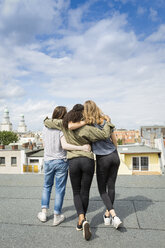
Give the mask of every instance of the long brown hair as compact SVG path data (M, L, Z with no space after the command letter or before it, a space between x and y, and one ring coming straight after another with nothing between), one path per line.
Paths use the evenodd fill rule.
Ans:
M52 115L52 119L63 119L64 117L67 113L67 111L66 107L62 106L57 106L54 110Z
M96 124L101 124L104 118L104 115L100 108L98 107L94 101L90 100L89 100L84 103L84 118L87 124L93 124L98 123Z
M80 122L83 118L83 114L84 106L81 104L77 104L71 109L73 110L71 110L67 113L63 119L63 125L65 129L68 129L68 123L71 122L75 123L76 122Z

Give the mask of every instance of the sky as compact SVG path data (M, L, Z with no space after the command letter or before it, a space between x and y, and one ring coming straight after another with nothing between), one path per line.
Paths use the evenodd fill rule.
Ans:
M93 100L105 114L109 115L116 128L137 129L145 125L165 125L165 5L165 0L91 0L87 1L79 0L0 0L0 122L2 122L4 109L8 107L10 114L10 120L16 130L22 113L25 117L25 121L28 129L33 131L42 130L43 120L46 116L51 117L54 108L59 105L66 106L69 111L77 102L82 104L87 100Z

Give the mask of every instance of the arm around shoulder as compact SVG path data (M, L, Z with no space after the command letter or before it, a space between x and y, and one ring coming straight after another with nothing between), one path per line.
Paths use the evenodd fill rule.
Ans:
M91 146L89 144L81 145L83 146L78 146L71 144L67 143L67 142L64 136L62 136L61 139L61 144L63 149L66 150L76 150L88 152L91 152Z
M49 128L53 129L57 129L61 130L62 128L62 119L52 119L46 118L44 121L44 125Z
M97 140L101 140L109 138L112 132L112 127L113 129L114 125L110 123L106 123L104 126L104 128L102 130L98 128L91 126L87 125L82 129L80 130L79 135L80 136L85 138L92 142L96 142Z
M85 125L87 123L85 121L81 121L79 122L75 122L77 123L71 122L69 122L68 125L68 129L70 130L74 130L79 128Z

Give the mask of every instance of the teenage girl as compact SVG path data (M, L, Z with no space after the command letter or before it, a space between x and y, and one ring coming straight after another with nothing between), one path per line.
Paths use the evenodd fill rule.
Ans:
M47 211L49 207L51 192L55 180L55 193L54 212L54 216L53 225L55 226L60 224L65 218L63 214L61 214L67 179L68 173L68 163L66 157L66 150L80 150L88 152L91 150L88 144L86 145L80 146L69 144L66 141L62 131L55 129L50 129L44 126L43 130L44 152L44 184L42 196L41 205L42 210L38 214L38 219L42 222L47 222ZM57 106L54 110L52 115L52 119L63 119L67 112L66 107L62 106Z
M113 131L109 138L102 140L97 141L92 143L92 150L95 155L96 153L96 173L99 193L106 207L105 213L103 217L105 226L112 224L117 229L122 223L119 217L118 218L114 209L115 191L115 184L120 163L120 161L117 150L117 139ZM95 102L89 100L84 103L84 120L78 123L74 123L70 122L69 125L69 129L75 129L87 124L93 125L99 129L103 128L106 122L105 120L107 118L98 107Z

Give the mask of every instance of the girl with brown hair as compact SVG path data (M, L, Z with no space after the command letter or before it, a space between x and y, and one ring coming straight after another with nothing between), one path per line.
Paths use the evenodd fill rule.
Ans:
M120 160L117 151L117 141L114 132L112 132L110 137L104 140L100 140L92 143L92 150L96 157L96 173L99 192L102 199L106 207L106 211L103 217L105 226L112 224L116 229L122 224L121 220L117 216L113 206L115 197L115 184L117 176L118 169L120 164ZM94 126L101 130L104 126L107 118L98 107L95 102L89 100L84 103L84 120L78 123L69 123L69 129L75 129L80 127L86 124Z
M55 226L61 223L65 218L63 214L61 214L67 179L68 173L68 163L66 157L66 150L81 150L85 152L90 152L90 146L85 144L81 146L76 145L68 144L62 132L56 129L50 129L44 126L43 131L44 155L44 185L42 195L41 205L42 211L38 213L38 219L42 222L47 222L47 211L49 207L51 191L55 180L55 193L54 214L54 218L53 225ZM62 106L59 106L54 109L52 116L52 119L63 119L67 113L66 107Z

